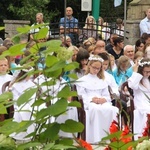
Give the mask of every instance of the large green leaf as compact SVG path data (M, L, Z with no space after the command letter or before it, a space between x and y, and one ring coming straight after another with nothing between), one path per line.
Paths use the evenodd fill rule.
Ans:
M26 131L28 127L34 123L34 121L29 120L27 121L22 121L19 123L19 127L17 131L16 129L16 133L23 132L21 131Z
M37 89L38 88L32 88L27 90L18 98L17 103L18 107L19 106L23 104L28 102L29 100L30 102L30 98L36 93Z
M6 92L0 95L0 103L13 98L13 94L10 92Z
M44 150L48 150L52 149L52 148L54 145L54 143L48 143L48 145L47 143L43 149Z
M49 40L47 47L48 45L48 52L56 52L60 50L60 46L62 42L59 40L51 40L50 42Z
M68 64L64 67L64 71L70 71L75 69L79 67L79 63L75 62L72 62Z
M60 97L67 98L70 96L77 96L77 95L76 91L71 91L69 86L65 86L58 94L57 96L60 98Z
M64 61L60 61L56 63L55 63L52 67L45 70L47 72L49 72L56 71L65 67L66 66L66 62Z
M28 143L27 143L19 145L17 149L19 150L23 150L33 148L37 148L38 149L41 145L42 147L41 143L37 142L30 142Z
M19 129L19 123L15 122L10 122L12 123L8 122L1 127L0 128L1 133L8 135L9 135L14 132L18 129Z
M46 36L48 32L48 28L46 27L42 28L41 28L38 33L34 34L34 39L36 40L40 39L44 39Z
M57 61L58 63L58 60L55 56L51 55L53 56L49 55L46 57L46 66L49 67L53 66Z
M81 107L81 103L77 101L73 101L69 103L68 106L77 107Z
M38 120L47 116L58 116L60 114L65 112L67 108L68 104L67 100L61 99L62 100L58 100L55 104L51 105L47 108L45 109L40 110L42 111L37 112L36 120Z
M24 44L17 44L15 45L10 47L8 51L4 51L3 54L5 56L10 55L11 56L22 55L23 53L22 49L25 48L26 45Z
M73 139L69 139L63 138L65 139L60 139L59 144L68 145L73 145Z
M7 114L7 110L6 107L2 104L0 104L0 114Z
M30 26L26 25L22 26L24 27L18 27L16 30L20 33L28 33L30 30Z
M70 119L65 122L66 123L61 124L61 130L65 132L73 133L82 132L84 128L84 125L82 123L74 121L75 120L70 120Z
M49 139L54 141L54 140L58 139L58 134L60 129L60 125L58 123L54 122L55 123L50 124L44 132L44 136Z

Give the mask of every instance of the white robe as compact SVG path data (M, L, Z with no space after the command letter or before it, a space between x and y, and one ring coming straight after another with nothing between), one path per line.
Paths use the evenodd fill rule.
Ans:
M35 95L34 94L31 98L31 99L28 103L23 106L24 105L18 106L17 103L14 103L14 112L13 121L19 122L24 121L32 120L35 118L31 117L32 106L31 108L31 106L34 102ZM18 101L17 100L24 92L26 90L30 88L35 88L35 84L30 80L22 80L22 81L14 83L11 88L12 89L13 97L14 101ZM11 134L10 136L17 140L26 141L30 140L32 138L26 138L24 137L33 132L34 132L35 126L34 124L33 124L29 126L25 132L21 132L17 134L15 133Z
M77 85L77 91L79 96L82 96L84 105L84 108L86 112L86 141L90 143L96 143L100 141L103 137L107 136L106 132L109 132L109 128L113 120L117 120L117 118L118 108L111 105L111 101L109 92L108 91L108 85L104 80L100 79L95 75L89 74L88 74L77 80L76 87ZM105 98L107 101L107 102L101 105L102 104L96 104L92 102L91 102L93 97Z
M77 121L78 121L78 117L77 108L75 107L68 107L66 112L63 114L57 117L58 118L51 117L50 122L56 121L56 122L60 123L60 124L65 122L66 120L71 119ZM44 92L48 90L49 94L50 95L54 97L56 97L59 91L61 91L65 85L66 84L62 84L66 82L62 77L60 80L57 80L55 85L53 86L42 86L41 89L42 87L42 92ZM44 83L45 82L47 81L45 80L51 80L50 78L48 79L42 75L41 75L34 81L40 84ZM60 130L59 135L60 137L73 138L73 135L70 133L65 132L61 131ZM55 98L51 101L52 103L53 104L59 99Z
M2 94L2 88L3 84L7 82L7 81L11 81L13 77L12 75L6 74L4 75L0 75L0 94Z
M145 126L146 128L147 114L150 114L150 101L145 95L145 94L150 97L150 83L147 78L144 78L141 74L137 73L134 72L130 78L128 80L129 87L133 89L134 97L134 108L135 106L134 115L134 133L138 135L135 135L134 137L136 141L140 135L141 137L142 135L142 131L143 133ZM141 79L142 79L144 86L140 83Z

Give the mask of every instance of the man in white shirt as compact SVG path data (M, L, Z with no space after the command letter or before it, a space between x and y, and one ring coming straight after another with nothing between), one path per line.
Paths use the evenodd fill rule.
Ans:
M37 13L36 16L36 23L34 23L31 27L35 26L36 25L41 25L41 27L35 28L30 30L30 39L32 40L36 40L34 38L34 34L38 33L41 28L47 27L48 29L48 31L46 37L43 39L38 39L38 42L43 42L47 41L50 37L51 34L49 26L45 25L44 21L43 20L43 13Z
M146 11L146 17L142 20L141 21L139 26L140 28L140 33L141 37L143 33L145 33L150 34L150 9L149 7Z

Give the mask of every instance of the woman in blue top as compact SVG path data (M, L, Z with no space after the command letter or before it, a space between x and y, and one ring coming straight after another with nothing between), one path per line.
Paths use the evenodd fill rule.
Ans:
M132 67L128 67L130 66L130 62L128 57L126 56L122 56L118 59L117 68L113 71L113 75L118 86L121 86L123 82L124 84L125 80L126 82L128 78L131 77L132 73L133 72Z

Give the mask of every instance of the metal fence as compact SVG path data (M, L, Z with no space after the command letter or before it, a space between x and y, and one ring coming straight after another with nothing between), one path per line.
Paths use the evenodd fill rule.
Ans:
M75 43L73 44L79 44L81 43L89 37L93 37L97 40L98 39L103 39L106 43L109 42L110 35L113 33L114 33L118 34L118 36L123 37L124 37L123 34L120 34L117 33L121 32L119 33L123 32L122 33L125 31L123 30L117 29L117 27L116 23L110 23L106 25L101 26L101 29L99 29L99 27L96 23L96 29L86 29L84 28L85 24L85 22L79 22L78 25L78 31L74 37L74 39ZM51 33L50 37L52 37L49 39L59 39L60 37L60 32L59 23L51 23L50 26ZM75 28L68 28L73 30ZM130 33L126 31L126 33L127 33L129 34ZM66 35L68 35L67 32Z

